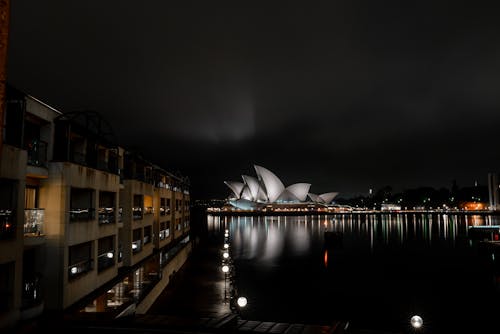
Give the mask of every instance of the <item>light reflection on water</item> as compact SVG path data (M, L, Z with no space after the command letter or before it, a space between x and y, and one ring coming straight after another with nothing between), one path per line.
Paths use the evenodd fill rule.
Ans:
M494 253L486 263L478 247L481 240L471 235L470 226L500 225L498 216L430 214L368 214L359 215L272 216L230 217L207 216L209 233L223 233L225 228L229 228L230 252L235 265L237 290L249 299L249 304L243 313L244 317L264 320L296 322L326 323L335 319L348 320L360 327L407 331L407 318L415 312L425 316L424 320L432 333L447 332L453 327L452 319L466 319L461 328L471 327L478 333L489 325L485 319L495 318L500 308L491 301L499 297L497 282L498 278ZM342 235L342 243L335 247L325 248L324 231L337 232ZM485 234L481 238L493 239L493 235Z

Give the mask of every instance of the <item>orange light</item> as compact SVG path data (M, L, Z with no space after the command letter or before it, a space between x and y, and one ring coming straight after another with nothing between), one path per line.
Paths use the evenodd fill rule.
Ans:
M325 268L328 267L328 252L329 251L325 250L324 255L324 262Z

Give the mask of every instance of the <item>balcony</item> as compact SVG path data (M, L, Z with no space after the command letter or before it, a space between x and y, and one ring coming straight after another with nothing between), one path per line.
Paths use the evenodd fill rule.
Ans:
M142 244L141 240L137 240L133 242L132 243L132 251L134 254L140 252L142 249Z
M24 236L38 236L43 235L44 219L45 213L45 209L35 208L33 209L25 209L24 232Z
M32 307L38 305L42 300L42 296L41 275L35 275L31 277L23 280L22 304L24 309Z
M95 219L95 209L93 208L73 208L69 211L70 217L70 222L90 221Z
M170 230L168 229L164 229L159 232L159 236L160 240L163 240L169 237L170 233Z
M111 224L116 222L116 220L115 211L113 207L100 207L98 211L98 220L99 224Z
M133 220L139 220L143 218L142 207L134 207L132 208Z
M71 279L77 278L77 277L90 271L93 269L93 262L92 258L87 260L83 261L73 264L68 267L68 278Z
M98 256L98 272L99 272L110 267L113 267L115 263L115 254L114 250L110 250L108 251L103 253Z
M170 213L170 209L169 207L161 206L159 210L160 216L164 216Z
M32 140L27 146L28 159L27 161L28 165L39 167L47 167L47 146L48 146L47 142L40 140Z
M0 209L0 240L10 239L15 237L16 232L15 223L14 211L9 209Z

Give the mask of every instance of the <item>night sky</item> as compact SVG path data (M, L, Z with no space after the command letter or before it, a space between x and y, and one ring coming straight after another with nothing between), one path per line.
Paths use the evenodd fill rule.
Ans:
M193 198L223 197L229 194L223 180L241 180L240 174L255 175L253 164L263 165L277 174L286 185L298 182L309 182L313 193L337 191L346 197L390 184L395 190L421 186L450 187L454 179L461 186L471 186L476 180L484 186L488 172L500 170L500 11L479 1L326 1L322 2L232 1L67 1L13 0L11 4L11 23L7 80L16 87L63 111L91 109L100 112L113 126L119 144L139 150L149 159L174 172L178 171L191 178Z

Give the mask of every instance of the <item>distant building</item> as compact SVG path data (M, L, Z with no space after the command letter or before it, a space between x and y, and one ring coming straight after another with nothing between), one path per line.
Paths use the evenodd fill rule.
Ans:
M500 190L499 177L498 173L489 173L488 175L488 179L489 201L489 205L492 210L500 210Z
M331 204L333 200L338 194L338 192L331 192L318 195L309 192L311 184L307 183L299 183L293 184L285 188L283 182L273 173L269 170L261 166L254 165L257 177L242 175L243 182L235 181L225 181L225 184L231 189L232 193L229 198L229 204L235 208L243 210L263 210L271 208L287 208L291 209L295 206L302 206L312 204L325 206Z
M94 291L130 272L134 266L155 252L161 254L174 247L181 249L174 258L167 259L177 268L168 267L169 272L160 264L154 269L160 277L167 277L183 264L190 250L190 243L185 243L190 229L189 196L189 184L186 179L172 174L115 144L110 125L95 112L76 112L62 113L38 100L10 87L7 92L7 104L0 165L0 328L10 327L21 319L33 318L49 310L64 311L92 295ZM114 301L111 297L96 301L95 311L103 311ZM134 274L130 279L130 289L141 284ZM120 298L124 299L128 293L125 287Z
M401 210L401 205L397 204L389 203L382 203L381 206L381 211L396 211Z

